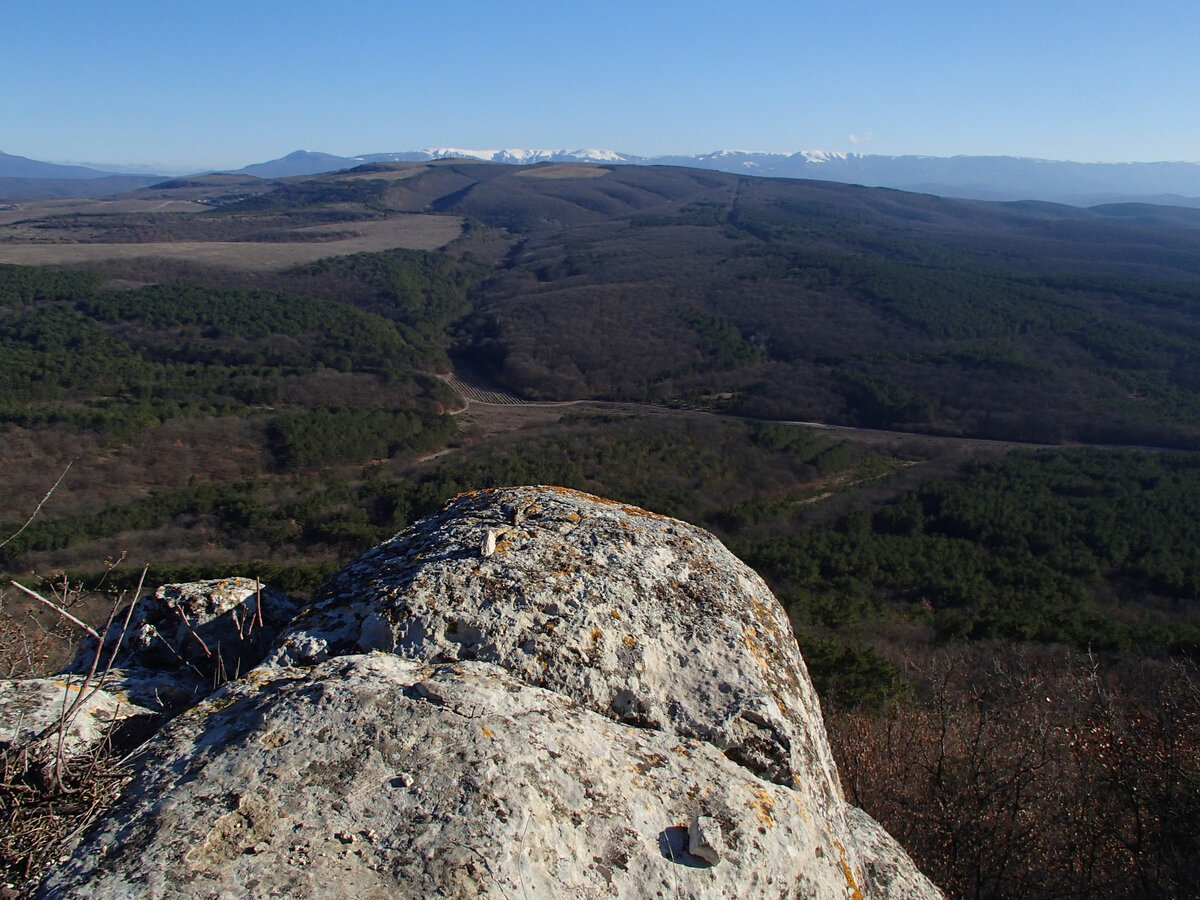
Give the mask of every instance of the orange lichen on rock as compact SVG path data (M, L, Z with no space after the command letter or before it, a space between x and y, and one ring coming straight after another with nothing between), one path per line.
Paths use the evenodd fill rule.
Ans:
M833 842L839 852L839 862L848 887L850 888L852 900L863 900L863 894L858 885L852 869L846 858L846 850L843 844L835 839Z
M752 797L747 804L754 809L762 824L768 827L775 827L775 821L773 814L775 803L774 798L768 790L762 787L753 787L752 792Z

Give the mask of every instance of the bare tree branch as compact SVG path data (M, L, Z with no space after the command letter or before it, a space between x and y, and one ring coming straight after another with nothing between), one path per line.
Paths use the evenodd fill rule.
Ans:
M61 606L45 598L36 592L18 583L14 580L10 580L10 584L29 596L50 607L66 618L85 630L95 638L100 641L100 634L90 626L67 611Z

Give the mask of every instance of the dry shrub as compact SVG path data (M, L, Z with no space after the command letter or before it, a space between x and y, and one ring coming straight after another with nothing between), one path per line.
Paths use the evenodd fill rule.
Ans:
M0 590L0 679L37 678L57 670L66 660L77 639L65 618L59 617L57 622L44 623L28 608L15 612L8 611L7 592Z
M1094 658L1078 654L1007 646L944 649L909 670L920 700L875 714L861 710L831 713L826 722L850 800L878 819L909 851L918 865L953 897L1198 897L1197 869L1200 864L1200 675L1191 663L1146 661L1103 669Z
M119 765L111 740L107 740L88 754L66 763L54 777L48 777L46 765L26 752L9 750L0 751L0 842L0 898L17 897L53 865L64 842L87 826L114 800L131 776Z
M131 775L120 763L120 755L142 737L141 722L119 722L115 716L100 742L76 757L65 753L68 729L74 717L83 713L84 702L99 689L112 666L115 650L108 656L104 642L99 640L87 676L61 676L67 680L82 679L75 693L68 692L58 722L33 739L0 747L0 821L3 825L0 841L0 898L19 897L53 864L62 845L89 824L113 801ZM123 623L116 617L125 595L110 597L62 579L40 585L53 599L15 583L0 595L0 609L14 597L34 598L57 613L57 619L46 628L29 609L23 622L6 612L0 618L0 669L10 677L42 677L62 667L83 629L97 633L75 613L88 614L99 602L108 605L107 621L101 634L113 633L123 637L135 604L127 604Z

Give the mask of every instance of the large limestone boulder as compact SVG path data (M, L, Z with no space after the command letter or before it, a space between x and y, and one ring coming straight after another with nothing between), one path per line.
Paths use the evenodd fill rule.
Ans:
M497 663L526 683L553 689L604 715L632 724L706 740L769 781L814 792L813 802L826 806L842 796L814 691L785 613L761 579L707 532L677 520L561 488L518 488L461 495L421 526L385 542L336 574L319 592L316 603L287 629L272 660L282 664L309 664L343 653L381 649L419 660L477 660Z
M428 665L387 653L340 657L307 670L264 668L180 717L154 744L139 780L82 851L45 886L43 896L133 897L541 897L856 897L867 888L855 850L792 790L754 776L708 743L655 729L632 728L579 706L561 695L525 684L493 664L474 662ZM689 829L703 820L709 854L690 853Z
M940 897L886 832L842 797L815 695L781 608L758 578L704 531L644 511L561 489L519 488L466 494L337 574L287 628L264 664L176 718L148 743L136 762L138 775L119 802L40 888L42 897L771 897Z

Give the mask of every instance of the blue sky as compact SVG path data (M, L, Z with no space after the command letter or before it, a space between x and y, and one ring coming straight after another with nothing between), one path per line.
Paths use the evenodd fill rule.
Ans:
M1127 0L812 2L670 0L358 2L183 0L5 0L0 49L0 151L51 161L142 164L159 171L238 167L306 148L343 155L436 147L604 148L642 155L699 153L728 148L789 152L812 149L884 154L1007 155L1086 161L1200 160L1200 4L1192 0L1147 0L1138 10Z

